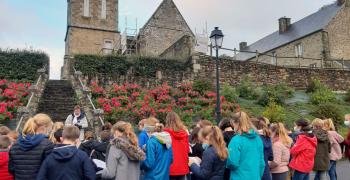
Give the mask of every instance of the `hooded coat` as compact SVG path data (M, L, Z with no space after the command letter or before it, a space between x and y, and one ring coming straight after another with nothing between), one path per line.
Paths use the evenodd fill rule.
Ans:
M225 168L226 160L221 160L217 154L216 149L212 146L209 147L209 148L205 150L203 154L203 158L201 163L200 166L199 166L195 163L190 166L191 171L197 180L222 180L224 177Z
M313 132L317 139L317 144L316 148L315 161L313 169L315 171L328 171L330 164L330 159L329 154L331 151L331 146L329 138L328 133L326 130L320 129L315 129Z
M9 153L7 149L0 149L0 173L1 177L0 179L3 180L13 180L13 176L9 173L8 168L9 155L7 154Z
M343 144L345 145L345 155L350 161L350 129L347 136L348 137L344 140Z
M132 145L126 138L117 138L112 141L110 146L108 148L107 158L106 164L107 168L102 171L101 174L102 178L120 180L139 180L140 176L140 162L145 159L145 153L137 146Z
M268 161L273 161L274 158L273 153L272 146L272 142L270 137L265 137L267 136L260 135L261 138L263 143L264 149L264 158L265 166L264 173L262 179L263 180L271 180L270 169L268 163Z
M46 158L41 167L36 180L60 180L64 179L85 180L95 180L96 173L95 168L92 162L86 154L82 150L77 149L75 145L61 145L56 146L51 154Z
M229 157L228 156L226 167L231 170L230 179L233 180L260 180L263 175L265 166L264 157L264 150L263 143L260 137L254 130L250 130L249 133L244 133L235 135L230 142L228 147Z
M185 175L189 173L189 169L188 165L189 159L189 155L188 155L190 150L189 141L189 136L187 132L183 130L178 131L174 131L169 129L165 129L164 131L169 133L171 137L172 143L173 156L174 161L171 166L170 169L170 175L173 176L178 176Z
M303 173L309 173L312 171L314 164L314 160L316 152L317 140L316 136L304 134L300 134L297 139L296 142L292 148L291 147L290 153L292 158L290 163L289 166L293 169Z
M330 160L337 161L341 159L342 157L342 150L340 144L343 143L344 139L342 136L335 131L328 131L329 138L331 145L331 153L329 154L330 158Z
M39 171L41 165L44 160L51 152L54 146L48 139L46 135L40 134L35 135L27 135L24 137L20 135L17 142L11 147L9 154L9 172L14 175L14 178L17 179L32 180L36 179L37 174Z
M141 169L145 171L145 173L144 180L169 180L170 165L172 164L173 160L172 143L171 138L169 134L165 132L161 133L154 133L147 142L146 147L146 158L141 164Z

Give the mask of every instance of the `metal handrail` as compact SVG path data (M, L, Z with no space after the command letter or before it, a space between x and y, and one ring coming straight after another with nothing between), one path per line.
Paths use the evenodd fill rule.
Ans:
M35 92L31 92L31 95L28 101L26 106L24 107L29 108L31 102L35 94ZM17 123L16 131L18 132L19 129L21 125L24 118L24 114L22 114L18 124ZM39 76L35 85L35 87L38 87L39 83L40 82L42 78L42 74L39 75L41 76Z
M92 101L92 100L89 94L87 94L87 97L89 101L91 106L92 106L95 111L96 109L96 108ZM80 77L77 77L77 79L78 79L81 86L82 88L82 90L83 92L86 87L82 81ZM103 119L102 119L100 115L98 115L98 117L102 125L104 125ZM77 70L73 67L74 73L75 75L77 71Z

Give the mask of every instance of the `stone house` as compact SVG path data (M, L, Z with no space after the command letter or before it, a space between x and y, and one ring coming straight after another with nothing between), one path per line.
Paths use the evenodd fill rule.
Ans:
M338 0L332 4L324 6L318 11L294 23L291 23L291 18L283 17L278 20L279 30L267 36L248 46L246 42L242 42L239 44L241 52L235 55L235 60L250 61L255 61L282 66L301 66L306 67L341 66L341 64L350 64L350 36L350 0ZM256 52L258 52L258 57Z
M194 48L195 35L191 30L184 18L173 1L174 0L163 0L163 1L143 27L140 30L137 39L137 51L139 55L146 56L152 56L175 57L188 57L192 52Z
M65 55L84 54L106 54L111 53L114 49L119 48L120 40L120 34L118 31L118 0L67 0L68 5L67 18L67 27L65 39Z

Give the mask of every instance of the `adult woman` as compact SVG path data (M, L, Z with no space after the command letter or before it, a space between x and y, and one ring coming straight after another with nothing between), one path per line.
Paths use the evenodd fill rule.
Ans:
M341 159L342 157L342 152L340 144L344 141L344 139L341 135L337 133L333 122L332 119L328 119L324 120L324 129L328 131L328 135L331 145L331 151L329 155L330 161L330 167L328 173L331 180L336 180L337 178L336 165L337 161Z
M144 160L145 156L144 152L138 147L137 137L133 131L131 124L123 121L119 121L113 126L111 131L115 138L111 143L110 147L108 151L106 164L107 168L102 171L101 174L102 178L120 180L138 180L140 176L140 161Z
M267 126L266 122L264 118L257 119L255 118L251 118L251 120L262 140L264 148L264 157L265 165L264 174L262 178L262 180L271 180L270 170L268 165L268 161L273 161L273 154L272 147L271 134Z
M260 180L263 175L265 166L264 157L264 150L262 141L258 134L255 131L251 123L248 115L244 112L240 112L235 114L232 118L233 120L233 124L236 134L231 141L228 147L229 156L228 157L226 166L231 170L231 178L233 177L237 180L247 180L245 179L254 180Z
M171 112L167 114L166 118L165 127L164 131L169 133L171 136L172 142L173 158L173 162L170 168L170 179L173 180L182 180L186 178L186 176L189 172L188 162L189 156L188 156L190 148L189 145L189 137L188 132L186 127L183 123L178 115L174 112Z
M221 130L216 126L207 126L200 131L201 136L205 142L209 145L204 151L202 160L199 167L195 162L190 160L189 165L192 172L196 179L221 180L224 178L225 166L228 153L224 139Z
M295 169L293 176L293 180L302 180L309 179L309 174L312 170L314 165L314 160L316 152L317 140L311 130L312 130L310 125L309 122L303 119L302 119L295 121L295 128L294 126L295 131L296 131L300 132L298 136L296 136L296 142L293 146L290 151L292 157L291 161L289 165L294 171Z
M269 164L270 171L272 175L272 180L286 180L288 173L289 169L288 166L290 158L290 149L292 142L292 140L288 135L287 131L282 123L275 123L277 124L272 124L270 128L271 129L273 145L273 157L274 155L273 161L270 161Z
M44 114L38 114L33 117L27 120L24 126L22 133L19 137L18 141L11 147L9 154L9 170L11 174L13 174L15 179L20 179L31 180L36 179L37 174L43 161L46 157L53 150L53 145L48 138L53 124L51 119L48 115Z
M313 169L316 173L315 178L315 180L326 180L327 178L327 171L329 170L330 162L330 158L329 154L331 151L331 147L328 135L328 133L324 128L324 123L322 119L313 119L312 125L313 127L313 132L317 139L316 153L315 157L315 161Z

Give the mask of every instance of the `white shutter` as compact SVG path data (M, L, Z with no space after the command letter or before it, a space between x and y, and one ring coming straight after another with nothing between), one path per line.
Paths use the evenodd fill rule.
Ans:
M88 17L89 17L90 13L90 0L84 0L83 16Z
M102 1L101 4L101 17L102 19L106 19L107 13L107 9L106 0L100 0Z

